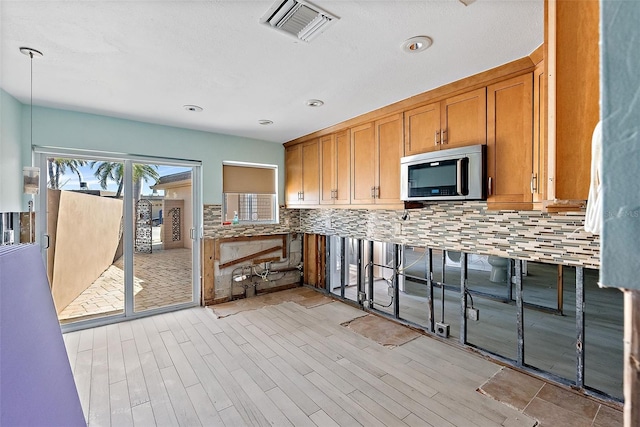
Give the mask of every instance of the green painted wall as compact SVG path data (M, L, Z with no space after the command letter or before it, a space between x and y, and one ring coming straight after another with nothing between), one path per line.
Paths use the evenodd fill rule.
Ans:
M21 112L22 104L2 89L0 89L0 212L14 212L23 210L22 203L22 173L23 159L21 146L22 142L21 127ZM28 158L30 163L30 155Z
M601 1L601 91L602 95L601 114L603 121L602 177L603 219L600 281L605 286L640 290L640 245L638 241L640 234L640 57L640 1Z
M279 165L279 182L280 204L284 202L284 147L280 144L252 139L140 122L103 116L42 107L33 107L33 145L40 146L93 150L129 154L154 156L202 161L203 181L203 203L208 204L220 204L222 200L222 161L243 161ZM23 152L29 153L29 107L24 105L22 111L22 120Z

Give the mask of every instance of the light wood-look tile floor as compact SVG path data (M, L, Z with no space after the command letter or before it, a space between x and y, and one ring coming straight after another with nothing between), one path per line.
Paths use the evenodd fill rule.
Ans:
M536 422L520 412L477 392L478 387L500 370L501 366L431 338L422 336L396 348L385 347L340 325L366 313L338 301L307 309L293 302L282 303L217 319L210 309L196 308L65 334L64 338L88 425L137 426L167 425L282 426L533 426Z

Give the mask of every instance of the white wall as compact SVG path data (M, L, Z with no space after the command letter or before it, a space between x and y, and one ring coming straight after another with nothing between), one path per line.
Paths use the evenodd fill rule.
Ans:
M640 234L640 28L640 1L609 1L601 0L601 90L602 96L601 115L603 119L603 150L602 173L603 221L600 282L605 286L625 288L640 289L640 245L638 241Z
M0 88L0 212L13 212L22 211L22 168L23 164L21 147L22 139L21 132L22 128L21 123L22 118L21 113L22 105L14 98Z
M127 154L146 155L202 161L203 179L203 203L208 204L222 204L222 161L242 161L279 165L280 203L283 203L284 173L284 149L281 144L233 136L185 129L57 109L38 107L34 107L33 116L33 144L37 146L46 146L77 149L95 150ZM29 107L25 105L22 109L22 134L23 162L30 162L29 146Z

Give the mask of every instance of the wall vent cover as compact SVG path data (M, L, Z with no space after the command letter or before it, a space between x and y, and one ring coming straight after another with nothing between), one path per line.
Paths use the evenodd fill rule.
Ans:
M330 25L339 18L307 2L298 0L277 0L259 21L272 27L306 42L310 41L324 31Z

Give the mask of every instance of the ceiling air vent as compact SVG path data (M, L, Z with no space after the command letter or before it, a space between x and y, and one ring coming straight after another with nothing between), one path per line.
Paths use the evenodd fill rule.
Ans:
M331 23L339 18L334 16L312 4L297 0L278 0L266 13L259 22L270 26L306 42L310 41L325 30Z

